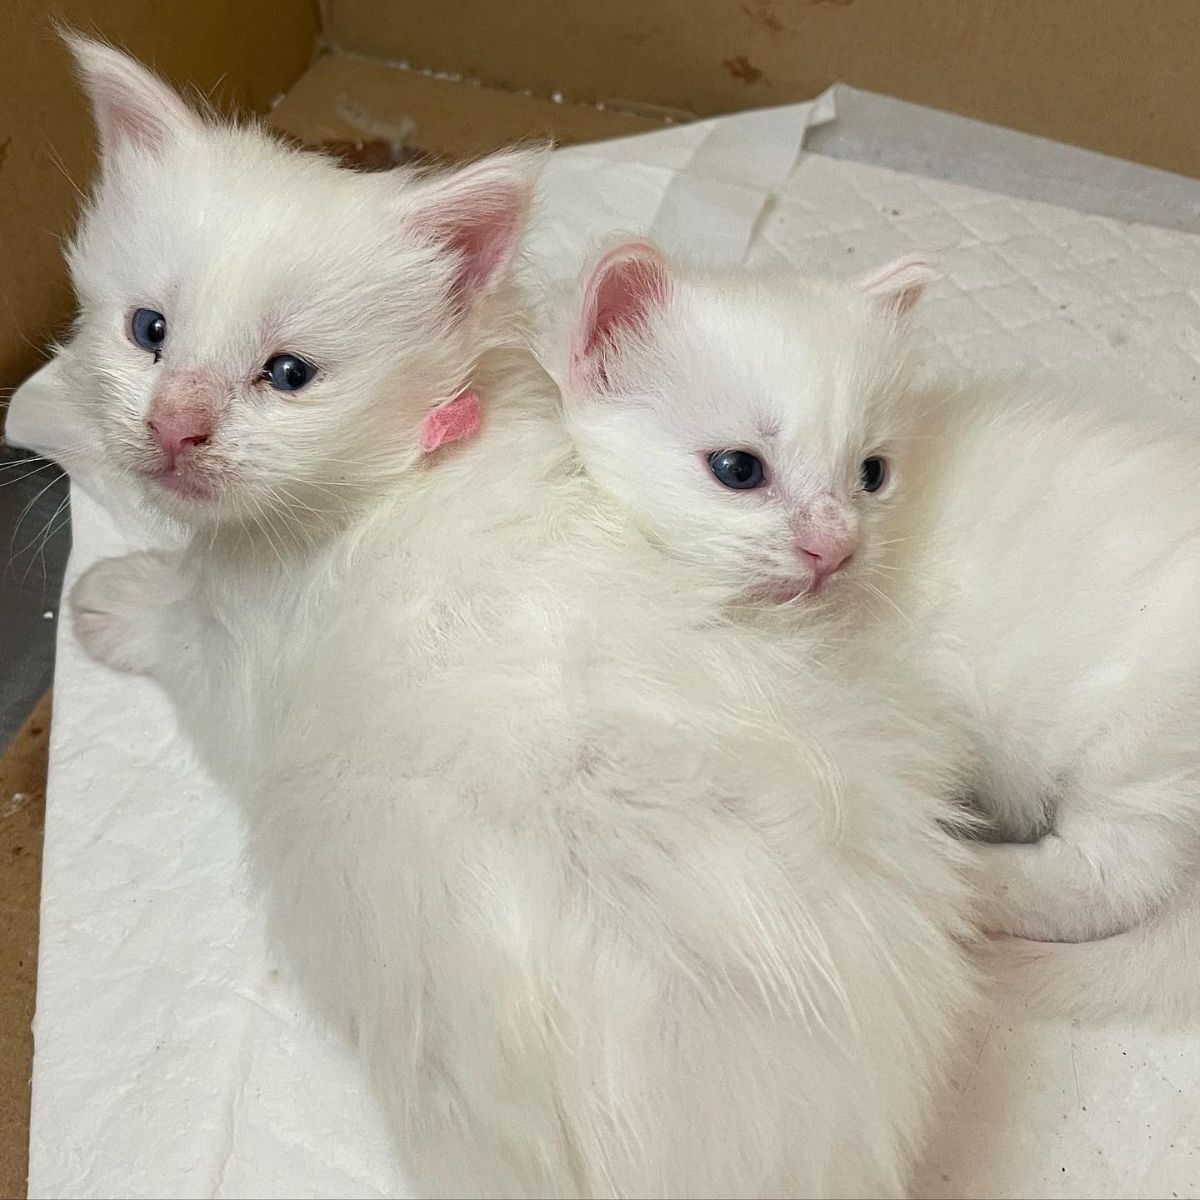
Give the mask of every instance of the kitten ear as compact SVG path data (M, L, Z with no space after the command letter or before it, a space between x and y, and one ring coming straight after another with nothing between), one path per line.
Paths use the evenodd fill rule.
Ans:
M669 272L662 251L649 241L633 241L623 243L605 252L587 274L581 305L571 346L571 376L584 385L608 387L608 362L619 334L642 328L650 316L666 302L670 289Z
M131 57L111 47L63 28L60 34L74 57L78 73L91 105L99 136L102 159L110 158L121 145L130 145L150 154L160 154L172 140L201 129L201 121L174 91Z
M496 153L471 165L428 181L417 190L415 201L409 196L408 222L412 228L438 242L458 257L458 268L451 285L454 298L465 312L477 299L491 292L507 273L524 229L546 153L543 149Z
M934 272L926 261L919 256L904 256L859 279L856 285L882 309L898 316L907 315L920 299L925 289L934 277Z

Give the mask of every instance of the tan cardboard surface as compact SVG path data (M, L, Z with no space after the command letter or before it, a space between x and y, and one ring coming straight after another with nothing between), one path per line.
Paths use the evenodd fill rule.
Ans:
M383 58L404 59L416 67L464 72L489 82L548 96L558 89L577 101L651 101L704 115L809 98L838 81L1176 171L1200 176L1200 124L1195 119L1200 93L1200 4L1193 0L509 0L440 0L432 4L393 0L329 0L326 33L337 48Z
M45 696L0 760L0 909L0 1197L25 1196L26 1184L32 1045L30 1026L34 1009L41 854L50 713L50 695Z
M320 59L296 84L270 116L273 125L309 144L364 139L408 130L405 139L411 147L436 157L469 158L519 140L551 137L564 144L633 134L660 127L662 122L647 117L568 104L441 79L349 57L332 55Z

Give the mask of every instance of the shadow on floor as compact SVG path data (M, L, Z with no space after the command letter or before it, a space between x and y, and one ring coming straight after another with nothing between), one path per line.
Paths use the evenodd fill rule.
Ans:
M51 683L57 622L63 573L70 546L70 510L67 478L57 465L25 451L14 449L0 441L0 752L2 752Z

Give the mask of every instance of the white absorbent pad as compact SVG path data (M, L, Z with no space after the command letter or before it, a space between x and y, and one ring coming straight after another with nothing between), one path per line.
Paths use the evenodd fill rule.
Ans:
M85 659L64 621L59 630L45 848L30 1164L31 1197L189 1196L360 1197L405 1193L354 1062L335 1040L314 1029L268 947L240 865L244 847L234 807L197 768L165 701L148 682L111 673ZM589 240L612 229L650 233L671 250L701 252L714 261L787 262L808 273L855 274L902 252L926 251L943 272L922 309L937 354L983 369L1027 363L1117 374L1153 403L1194 396L1200 371L1200 238L800 152L807 124L831 116L827 101L710 121L554 155L533 250L541 268L571 277ZM917 1190L932 1196L1198 1196L1200 1036L1031 1021L1015 1001L982 1021ZM147 537L116 494L85 473L73 486L74 544L66 586L99 557L120 553ZM48 407L36 376L15 398L8 425L12 440L47 450L75 441L67 421Z

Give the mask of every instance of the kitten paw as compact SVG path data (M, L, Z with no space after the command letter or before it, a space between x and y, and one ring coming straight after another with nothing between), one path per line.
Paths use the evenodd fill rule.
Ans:
M172 597L172 589L168 586L170 567L167 557L153 553L137 553L98 562L82 575L71 591L70 602L75 635L88 654L94 659L116 670L140 674L150 674L158 659L158 630L165 606Z

